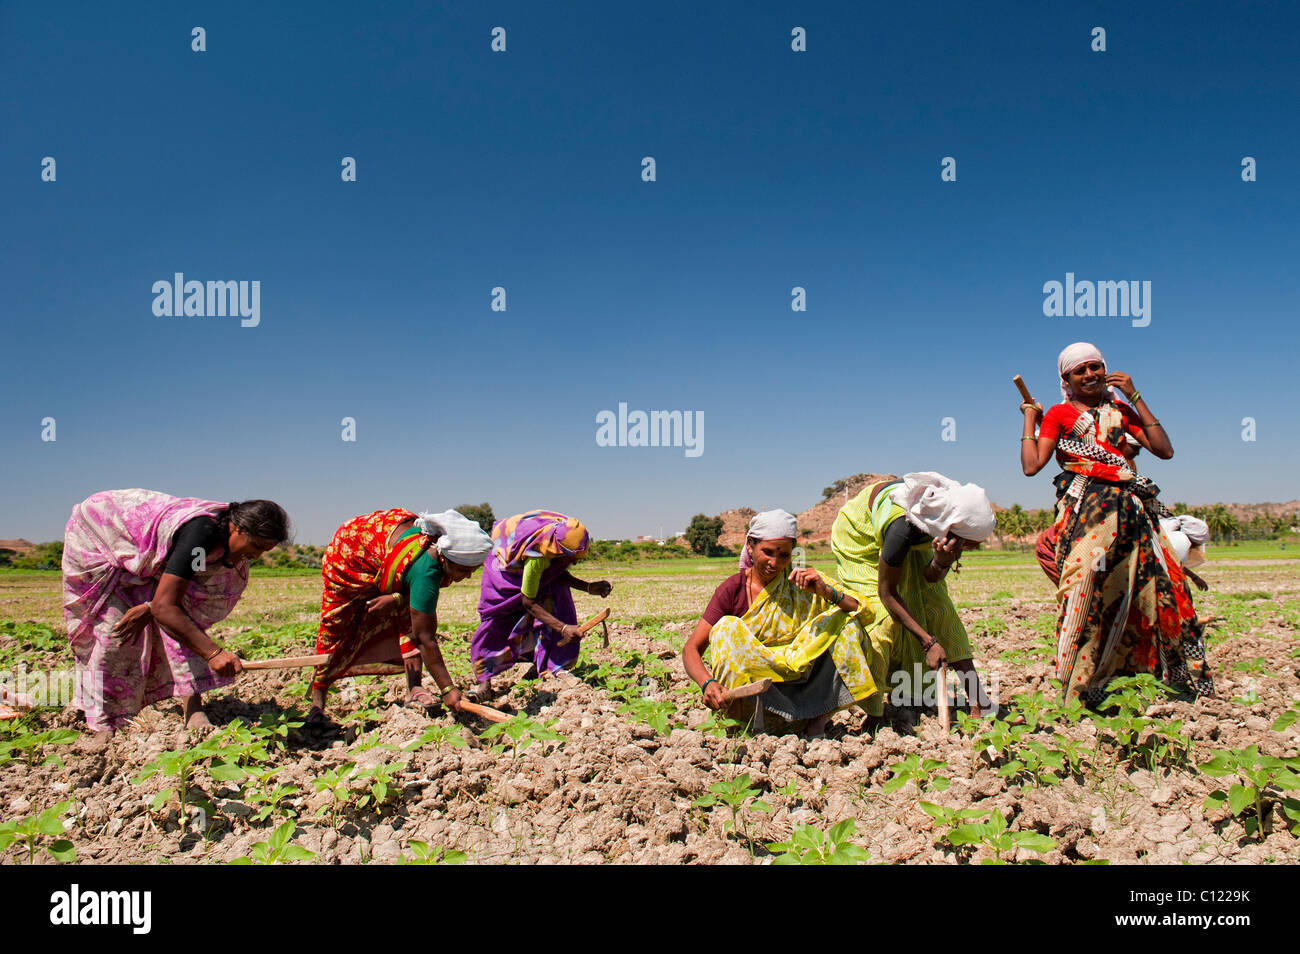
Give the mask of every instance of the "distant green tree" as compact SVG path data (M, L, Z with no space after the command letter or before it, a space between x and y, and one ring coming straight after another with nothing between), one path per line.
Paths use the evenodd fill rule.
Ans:
M703 555L707 554L716 549L719 538L723 528L723 523L720 517L711 518L701 513L693 516L684 534L693 552Z
M465 517L476 522L485 533L490 533L495 520L492 508L488 502L484 502L478 505L461 505L454 509Z
M1238 526L1238 521L1221 503L1212 508L1202 517L1206 522L1209 528L1211 536L1215 541L1221 541L1226 537L1237 532Z
M1045 508L1035 510L1030 512L1030 527L1032 531L1036 533L1046 529L1054 523L1055 519L1055 514L1053 510Z

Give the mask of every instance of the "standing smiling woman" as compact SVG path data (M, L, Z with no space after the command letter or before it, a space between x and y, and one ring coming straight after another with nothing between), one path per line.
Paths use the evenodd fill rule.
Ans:
M96 493L74 507L66 528L62 565L65 617L78 672L75 705L83 711L96 748L145 706L162 699L179 697L188 728L200 728L210 724L201 709L201 692L230 684L241 669L238 659L207 636L207 629L231 613L248 582L249 562L288 538L288 516L280 506L268 500L222 503L135 489Z
M1150 673L1175 687L1205 696L1213 693L1202 637L1185 574L1160 523L1159 487L1137 472L1123 452L1126 433L1157 458L1168 461L1174 455L1170 438L1127 373L1111 372L1097 347L1081 341L1064 349L1058 359L1062 401L1043 414L1040 404L1023 403L1024 425L1021 441L1021 468L1028 477L1039 473L1055 455L1063 471L1054 479L1057 495L1055 561L1059 574L1056 672L1064 695L1080 696L1093 705L1103 700L1107 682L1115 676ZM1118 400L1121 391L1129 403Z

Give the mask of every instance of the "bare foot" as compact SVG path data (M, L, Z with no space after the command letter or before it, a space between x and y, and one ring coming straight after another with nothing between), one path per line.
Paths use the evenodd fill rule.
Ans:
M305 718L303 727L305 731L319 733L328 731L337 728L337 724L327 716L323 708L313 705Z
M204 733L214 728L212 723L200 708L189 715L186 720L186 730L192 732Z
M112 730L104 730L81 736L73 746L74 750L80 754L94 754L104 751L111 742L113 735Z

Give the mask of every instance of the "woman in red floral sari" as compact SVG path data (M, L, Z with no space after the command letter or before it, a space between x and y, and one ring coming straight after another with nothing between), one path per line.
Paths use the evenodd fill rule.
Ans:
M312 686L311 722L322 721L327 688L356 665L379 662L404 662L408 685L408 701L430 708L436 704L432 694L421 685L421 662L428 668L447 706L457 710L461 698L443 662L437 640L436 599L441 588L470 576L491 551L491 540L479 526L455 511L419 514L399 508L357 516L339 528L325 552L322 565L323 591L316 652L332 654L329 662L317 668Z
M1213 686L1206 663L1203 637L1184 572L1161 526L1157 486L1136 471L1123 452L1127 433L1155 457L1169 460L1174 454L1169 438L1126 373L1110 372L1096 346L1079 342L1063 350L1058 360L1063 401L1043 414L1041 404L1021 404L1025 419L1020 454L1024 474L1034 476L1055 456L1063 471L1054 481L1057 490L1055 567L1059 573L1056 671L1064 695L1078 695L1093 705L1101 701L1110 678L1150 672L1175 687L1201 695L1213 694ZM1117 390L1129 401L1119 402Z

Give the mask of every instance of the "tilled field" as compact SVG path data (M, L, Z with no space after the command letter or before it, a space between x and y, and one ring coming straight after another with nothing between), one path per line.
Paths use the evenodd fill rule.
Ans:
M825 738L723 731L682 672L675 650L690 622L641 629L615 626L610 650L588 637L577 685L527 678L522 666L498 682L505 690L492 704L522 716L496 736L484 737L488 724L404 708L398 677L362 682L333 699L338 728L318 733L283 727L302 706L298 671L252 672L208 705L216 730L201 741L183 730L175 702L149 708L102 753L84 754L57 742L17 752L0 769L0 819L21 819L68 801L60 816L79 863L219 863L242 859L355 863L463 859L479 863L766 863L782 853L766 846L854 820L850 842L866 849L874 862L958 863L988 860L1133 863L1296 862L1300 844L1283 809L1285 780L1264 793L1265 831L1249 833L1256 803L1206 804L1207 796L1244 779L1213 777L1197 767L1221 752L1256 746L1263 757L1296 758L1298 725L1272 728L1299 696L1294 582L1287 567L1276 582L1287 594L1226 590L1202 601L1220 616L1210 629L1217 698L1143 705L1122 719L1035 720L1050 700L1050 602L1001 599L996 614L964 608L981 664L1011 718L1028 718L1023 727L990 721L945 735L933 710L888 709L889 724L868 735L859 711L838 714ZM81 726L78 714L66 709L10 726L9 735ZM175 764L187 755L193 762L182 819ZM451 658L465 654L464 634L447 639ZM3 856L10 864L28 859L21 842ZM55 859L38 849L37 863Z

